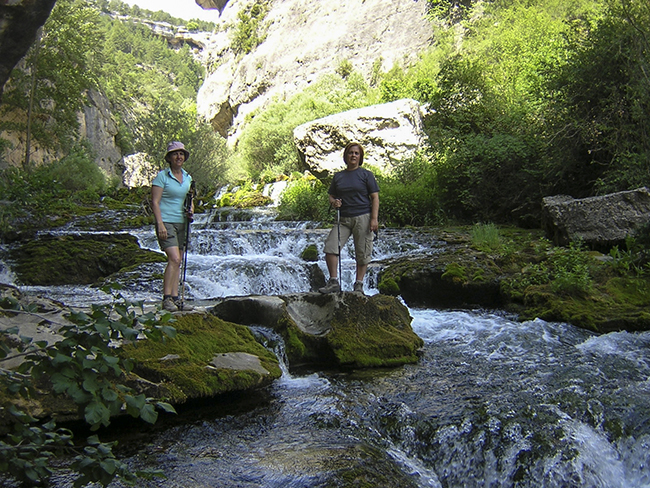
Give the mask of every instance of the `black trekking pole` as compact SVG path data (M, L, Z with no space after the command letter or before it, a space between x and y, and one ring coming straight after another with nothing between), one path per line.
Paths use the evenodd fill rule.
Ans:
M338 253L339 283L340 291L342 291L342 263L341 248L340 225L340 206L337 209L337 223Z
M185 283L186 278L187 262L190 232L190 225L193 219L189 216L192 208L194 195L195 195L195 182L191 181L190 189L185 200L184 210L186 215L186 230L184 251L183 264L183 270L181 288L181 297L180 310L183 311L184 305Z

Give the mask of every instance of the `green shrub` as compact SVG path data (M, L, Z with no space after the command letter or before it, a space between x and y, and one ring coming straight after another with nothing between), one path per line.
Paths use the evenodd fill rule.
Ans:
M528 287L548 287L553 293L570 296L581 297L592 291L594 284L591 269L593 259L585 248L580 243L571 243L569 247L551 247L546 251L546 260L525 267L517 278L503 283L504 290L512 296L524 296Z
M491 223L486 224L475 224L472 228L471 233L472 243L477 249L485 251L497 251L502 247L502 242L498 227Z
M95 431L110 424L111 416L124 412L150 423L155 423L159 409L168 412L175 412L171 405L148 398L126 385L127 376L133 370L133 361L120 355L114 344L125 341L135 341L142 334L152 341L175 337L176 330L168 324L173 320L170 314L145 313L142 302L130 302L121 296L117 284L102 288L106 292L112 292L114 301L106 305L93 305L89 314L72 311L69 316L70 325L64 325L59 330L61 340L53 344L23 336L18 344L8 336L18 330L3 330L0 342L0 357L5 358L15 353L8 344L18 348L18 353L25 358L17 370L2 370L0 379L12 403L8 409L13 426L12 433L0 440L0 464L5 472L26 484L46 484L58 462L52 460L66 455L73 447L71 431L57 427L54 420L41 424L21 407L30 396L36 394L35 387L45 381L50 382L54 395L64 395L78 406L91 430ZM115 458L111 448L117 443L102 443L97 435L91 435L70 466L80 475L75 487L98 481L105 487L116 477L133 483L139 478L123 463ZM38 311L31 305L23 305L13 298L5 298L0 305L6 312L17 311L28 314Z
M263 24L263 20L268 12L268 7L264 1L256 0L253 4L248 6L239 12L232 36L231 46L234 52L242 54L247 54L264 41L265 35Z
M336 113L373 104L377 101L377 92L370 89L358 72L352 72L345 79L335 74L325 76L302 92L285 101L277 100L260 113L256 114L244 128L237 146L237 152L233 157L237 160L237 164L246 169L249 178L256 180L270 169L275 174L304 170L293 140L293 132L296 127L307 122Z
M392 175L386 176L377 171L375 172L380 188L380 220L390 226L404 226L408 225L417 226L437 225L444 221L439 201L439 192L437 188L437 171L426 154L419 153L413 159L399 163L395 167Z
M302 178L291 182L289 184L283 193L280 200L278 216L278 220L303 220L322 221L327 218L329 206L329 199L324 184L317 180L313 179Z
M40 173L42 170L44 176L51 179L54 184L69 192L103 192L107 186L107 182L104 174L91 157L88 146L80 144L75 146L69 154L61 159L53 163L38 170Z

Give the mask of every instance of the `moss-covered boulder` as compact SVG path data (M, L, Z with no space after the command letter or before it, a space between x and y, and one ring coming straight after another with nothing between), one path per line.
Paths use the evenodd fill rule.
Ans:
M243 324L258 324L273 328L284 337L287 355L291 366L362 367L378 367L395 366L417 362L419 349L423 346L423 340L412 331L409 310L396 298L385 295L377 295L370 297L355 293L340 293L332 294L304 293L272 297L264 296L234 297L225 299L211 308L210 312L226 320Z
M164 342L144 341L123 347L123 353L135 361L134 373L153 384L164 387L168 396L167 400L174 404L182 403L187 400L210 397L225 393L253 389L265 386L281 376L281 370L274 354L257 342L250 330L245 326L226 322L211 314L197 313L178 314L174 323L177 334L175 338Z
M145 312L147 316L154 315L160 325L173 326L176 332L173 338L162 341L143 338L134 343L126 342L118 348L118 354L132 362L133 367L126 376L112 377L108 368L106 377L132 388L136 394L177 405L189 400L215 397L225 393L253 390L269 385L282 374L276 355L260 344L247 327L224 321L211 314L200 311L174 314L173 320L169 314L160 314L152 310ZM0 344L8 355L0 360L0 368L9 371L20 367L26 356L19 347L29 343L29 338L45 347L54 347L64 338L61 334L62 327L73 327L72 311L60 303L44 298L27 297L14 287L0 284L0 320L3 332L0 336ZM9 407L13 405L40 419L53 417L60 421L83 420L84 414L68 395L54 393L52 384L46 375L30 382L32 392L28 399L7 390L4 385L0 385L0 433L4 433L13 425ZM93 314L98 320L97 330L106 333L106 324L102 322L102 313L97 310ZM133 310L115 321L130 324L137 312Z
M616 250L608 256L575 243L566 247L555 246L542 235L541 231L502 227L498 229L498 240L490 244L472 237L472 227L459 227L452 229L430 229L432 239L446 243L443 251L432 255L408 257L386 262L379 276L379 289L384 293L401 296L409 306L445 308L472 308L476 307L500 309L516 314L521 320L539 318L549 321L565 322L602 333L620 330L637 331L650 329L650 274L633 260L633 254Z
M91 284L116 272L145 263L167 261L163 254L140 248L136 237L125 233L115 234L70 235L61 236L49 235L21 244L12 246L8 253L8 258L12 263L12 268L21 284L36 286L49 286L73 284Z

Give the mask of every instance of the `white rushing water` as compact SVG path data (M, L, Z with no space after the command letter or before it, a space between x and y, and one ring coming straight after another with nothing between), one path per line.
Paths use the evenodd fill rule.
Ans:
M497 314L480 311L444 311L411 309L414 330L426 341L419 363L380 371L320 372L294 373L284 364L283 377L268 390L269 396L246 409L194 413L144 439L139 435L137 449L126 439L121 440L134 452L124 459L135 468L161 468L167 479L141 482L140 487L221 487L228 488L349 486L332 481L345 479L345 473L362 471L373 487L546 487L643 488L650 484L650 407L647 403L650 333L596 335L566 324L537 321L519 323ZM282 340L273 332L256 326L252 330L280 358L284 358ZM69 481L60 478L56 486L70 486Z
M419 363L396 369L340 372L292 372L284 362L282 378L243 408L239 402L229 410L215 404L205 411L180 416L177 423L132 441L127 438L120 442L129 448L121 454L134 468L160 468L168 478L141 482L140 487L216 487L233 488L346 486L338 483L352 471L363 473L375 486L424 487L548 487L641 488L650 486L650 333L615 333L599 335L568 325L537 320L520 323L494 311L411 309L413 330L426 342ZM215 214L203 217L193 226L187 273L188 297L195 300L250 294L279 294L310 291L310 275L313 265L325 271L322 257L317 263L307 263L299 257L305 246L316 244L320 252L327 231L311 223L276 223L267 214L241 221L239 216L221 219ZM416 230L390 230L381 232L365 287L367 294L376 294L376 278L384 258L437 253L440 245ZM44 293L72 305L83 305L102 299L100 291L86 287L25 288L27 292ZM141 279L127 291L133 298L159 301L160 279ZM282 341L270 331L254 327L254 333L282 359ZM354 268L350 245L343 250L343 286L351 290ZM143 247L157 249L151 228L134 232ZM0 277L11 282L15 279L6 266L0 266ZM70 480L56 479L55 486L71 486Z

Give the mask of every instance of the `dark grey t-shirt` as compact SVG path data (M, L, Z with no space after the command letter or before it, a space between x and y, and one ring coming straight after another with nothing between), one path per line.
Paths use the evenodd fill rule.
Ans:
M328 191L330 195L342 200L341 216L346 217L353 217L365 214L370 213L371 207L370 194L379 192L379 188L376 180L372 172L360 167L352 171L345 170L337 172L334 176Z

